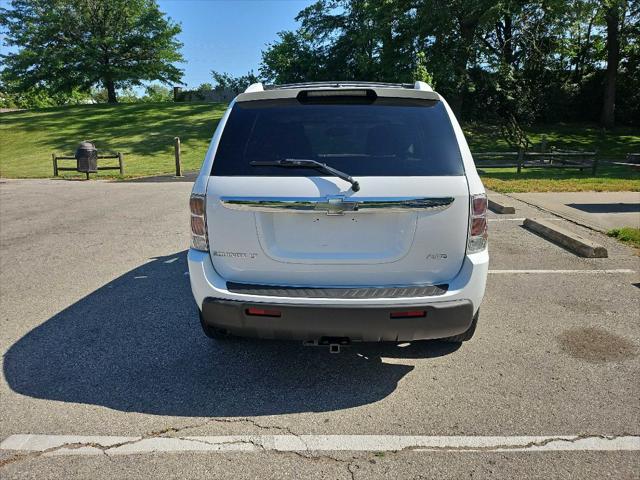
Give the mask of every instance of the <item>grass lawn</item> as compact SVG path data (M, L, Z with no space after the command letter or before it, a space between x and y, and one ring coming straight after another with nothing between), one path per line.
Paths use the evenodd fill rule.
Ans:
M583 172L573 170L524 168L520 174L516 174L516 168L481 168L483 182L488 189L504 193L517 192L573 191L640 191L640 171L625 167L602 164L598 168L597 177L592 177L588 168ZM533 126L528 131L532 143L539 144L545 138L549 147L554 146L561 149L596 151L601 159L619 161L623 160L628 152L640 152L640 129L629 127L619 127L611 131L605 131L593 125L560 124ZM472 152L495 151L513 151L500 136L497 128L489 125L475 124L465 124L463 128Z
M479 168L484 186L491 190L503 193L522 192L566 192L589 191L640 191L640 171L622 166L600 166L594 178L589 171L570 170L531 168L524 168L520 174L516 173L516 168Z
M93 140L98 149L120 151L124 153L126 177L151 175L175 172L174 137L180 136L183 167L186 171L199 168L217 124L226 109L226 104L197 103L179 104L170 103L156 104L135 104L70 106L0 114L0 176L11 178L47 177L53 176L51 154L72 155L79 142L85 139ZM98 177L118 177L118 170L99 172ZM85 175L72 172L59 172L66 177ZM117 165L117 161L106 160L98 165ZM60 161L60 165L74 166L74 161Z
M610 131L606 131L592 124L555 124L553 125L538 125L530 127L527 131L531 142L535 145L539 144L544 137L549 147L554 146L561 149L596 151L601 158L608 160L621 160L630 152L640 153L640 127L618 127ZM463 124L463 129L472 152L495 151L510 151L514 150L500 137L498 128L490 125L474 123Z
M179 136L182 142L183 169L194 170L199 168L214 130L226 107L222 104L193 103L177 104L172 103L150 104L134 104L69 106L0 114L0 176L10 178L52 177L51 153L71 155L79 142L85 139L94 141L99 149L124 152L126 177L174 173L173 138ZM594 178L588 172L526 169L518 176L513 169L484 169L483 180L488 188L503 192L607 190L640 190L640 174L625 167L603 167ZM622 126L608 133L592 125L539 125L530 129L531 140L538 143L544 134L549 146L574 149L597 150L604 159L622 159L627 152L640 152L640 130ZM509 146L501 139L497 128L485 124L467 123L463 128L473 152L510 150ZM117 171L99 172L98 177L118 177ZM83 176L72 172L60 172L64 177ZM114 160L100 165L115 165Z
M629 244L637 248L640 248L640 229L632 227L625 227L621 228L613 229L607 232L607 235L616 238L621 241Z

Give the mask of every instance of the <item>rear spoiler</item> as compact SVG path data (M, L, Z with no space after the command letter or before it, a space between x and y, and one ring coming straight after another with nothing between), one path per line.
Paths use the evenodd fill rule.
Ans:
M259 100L270 100L290 98L296 98L303 92L335 92L343 90L366 90L373 91L377 97L387 97L430 100L439 101L440 97L427 83L418 81L413 84L401 84L370 82L348 82L313 82L296 84L270 85L265 86L261 83L255 83L249 86L245 91L237 97L236 101L241 102Z

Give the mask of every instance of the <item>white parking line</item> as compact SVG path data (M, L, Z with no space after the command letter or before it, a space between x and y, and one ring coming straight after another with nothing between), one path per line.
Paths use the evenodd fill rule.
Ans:
M631 269L554 269L547 270L541 269L521 270L489 270L488 274L632 274L637 272Z
M490 222L497 222L512 221L523 222L525 219L525 217L513 218L494 218L492 217L487 219ZM547 218L535 218L538 220L558 220L558 218L556 217L551 217Z
M197 451L216 452L297 451L364 451L368 452L410 450L417 451L487 451L491 452L590 451L640 451L640 436L570 435L548 436L409 436L387 435L254 435L162 437L132 437L17 434L10 436L0 444L1 450L40 452L46 455L123 455L162 452L168 453Z

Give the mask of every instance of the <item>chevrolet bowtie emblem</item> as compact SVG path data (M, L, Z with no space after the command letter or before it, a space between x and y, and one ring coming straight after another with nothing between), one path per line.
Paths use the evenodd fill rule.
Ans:
M327 215L344 215L345 212L356 211L358 210L358 202L354 201L345 201L345 196L326 196L326 202L318 202L313 210L320 211L326 211Z

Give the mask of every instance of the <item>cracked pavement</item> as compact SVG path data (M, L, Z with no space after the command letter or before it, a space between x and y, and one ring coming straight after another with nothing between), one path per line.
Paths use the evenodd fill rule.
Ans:
M635 274L490 274L476 338L458 348L431 342L416 342L410 345L354 345L338 355L292 343L237 339L218 344L201 335L188 283L185 254L188 243L188 182L76 182L32 180L0 182L0 346L3 354L0 387L0 441L21 434L125 437L121 446L157 438L205 439L212 436L239 436L253 442L252 451L112 454L116 445L73 443L54 448L98 448L105 454L62 456L55 451L35 452L0 450L1 478L250 478L541 478L638 478L640 463L638 451L550 451L531 453L516 451L423 451L410 447L392 451L282 451L264 448L264 436L345 435L546 436L544 443L566 438L601 439L640 434L640 317L640 258L628 247L575 225L565 225L607 246L608 259L581 259L523 229L513 218L548 215L516 201L516 214L490 217L491 269L632 269Z

